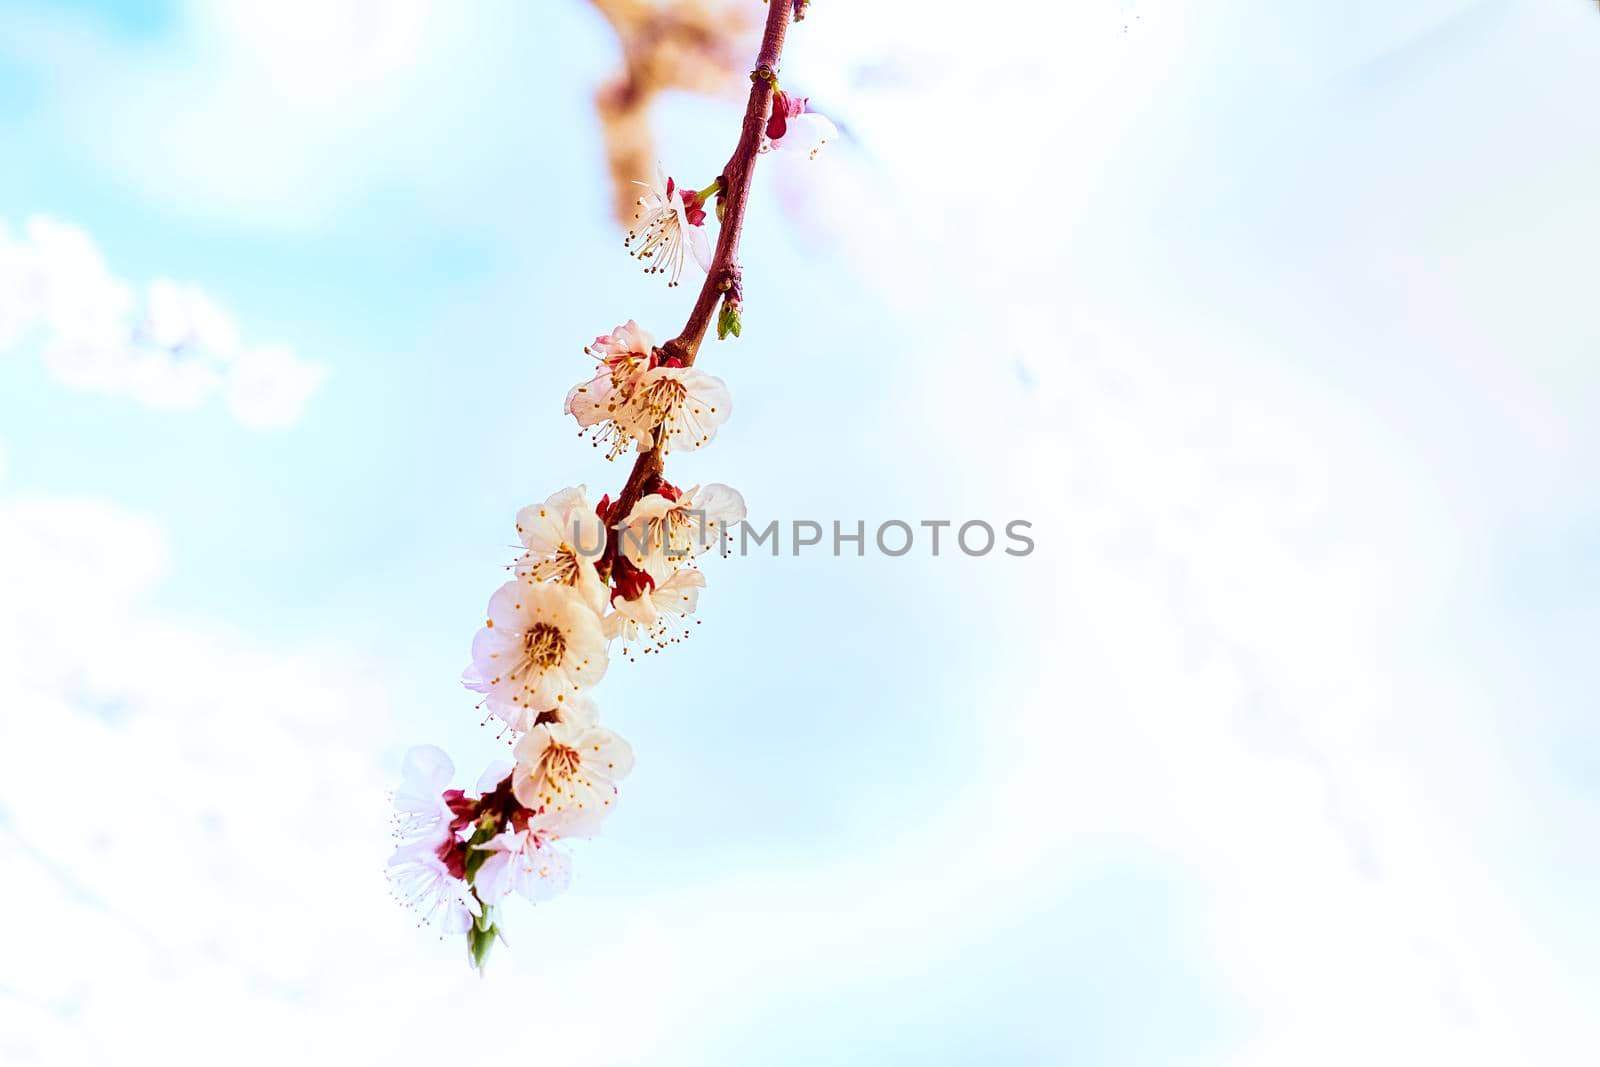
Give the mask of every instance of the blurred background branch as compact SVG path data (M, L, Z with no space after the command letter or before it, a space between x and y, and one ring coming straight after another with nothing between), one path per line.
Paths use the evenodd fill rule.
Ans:
M614 185L614 213L624 225L633 218L638 189L633 183L653 173L657 157L649 122L650 106L661 92L673 90L733 98L746 88L743 56L752 49L756 24L748 5L718 0L590 0L616 33L621 48L622 68L597 91L596 104L604 134L609 169Z

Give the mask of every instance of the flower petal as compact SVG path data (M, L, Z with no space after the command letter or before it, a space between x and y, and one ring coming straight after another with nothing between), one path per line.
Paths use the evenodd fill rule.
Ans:
M447 753L434 745L420 745L407 750L402 761L402 791L407 794L427 797L430 803L436 802L438 796L447 788L454 774L454 765Z
M840 133L834 123L825 116L814 112L808 112L789 119L785 136L771 143L774 149L807 153L814 157L827 142L838 139Z
M578 736L576 746L581 755L585 771L592 767L596 778L603 776L613 782L626 777L634 767L634 755L630 745L619 735L602 727L591 727Z
M709 272L712 264L712 251L710 241L705 226L686 226L686 238L690 252L703 270Z
M506 760L498 760L493 762L488 766L480 777L476 786L476 791L481 795L491 792L499 786L511 773L514 767L514 763Z
M569 855L546 842L538 848L530 850L521 858L526 873L519 879L518 892L530 901L537 903L551 899L568 889L571 879L571 860Z
M498 588L489 601L487 615L491 629L498 628L512 634L520 635L526 627L530 616L528 586L518 581L510 581Z

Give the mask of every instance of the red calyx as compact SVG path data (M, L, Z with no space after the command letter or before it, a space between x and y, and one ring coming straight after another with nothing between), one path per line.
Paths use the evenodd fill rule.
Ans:
M798 116L804 113L808 104L808 97L792 97L781 89L775 91L772 103L772 107L766 130L767 137L773 141L779 140L787 133L787 120Z
M436 854L453 878L464 879L466 874L465 867L467 855L465 844L453 838L438 846Z
M686 219L690 225L700 226L704 224L706 214L703 201L696 191L683 191L681 195L684 207ZM682 189L670 176L667 181L667 196L670 201L675 189Z
M476 818L479 802L466 796L464 791L459 789L446 790L442 795L447 807L454 816L450 824L451 831L458 831L472 822Z
M508 774L492 790L484 794L479 803L479 814L490 814L503 821L509 818L520 806L514 795L512 787L512 775Z
M787 94L781 90L777 90L774 94L771 111L766 128L766 134L769 139L775 141L780 140L786 135L789 102Z
M612 597L613 602L620 594L625 600L636 600L655 587L654 579L646 572L626 563L621 569L621 573L617 580Z
M612 502L608 492L600 500L595 509L598 518L604 523L609 523L610 519L608 514L611 509Z

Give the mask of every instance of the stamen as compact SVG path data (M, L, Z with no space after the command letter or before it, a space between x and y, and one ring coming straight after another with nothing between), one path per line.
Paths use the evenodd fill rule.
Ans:
M525 656L528 662L542 670L549 670L560 664L565 653L566 641L562 631L555 626L548 623L536 623L525 632L523 642Z

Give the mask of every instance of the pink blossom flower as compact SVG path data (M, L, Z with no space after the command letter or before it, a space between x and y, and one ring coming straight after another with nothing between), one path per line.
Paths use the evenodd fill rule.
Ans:
M592 379L574 386L567 395L563 410L573 416L583 430L594 434L595 445L607 442L609 455L613 459L627 449L635 435L630 420L634 413L628 403L639 380L650 367L655 346L650 335L631 319L608 336L600 336L584 350L598 362Z
M482 912L482 905L465 879L456 855L462 851L457 841L433 848L424 840L396 849L388 864L389 879L398 899L419 914L422 924L437 923L444 933L464 934Z
M571 861L568 855L556 847L545 831L525 826L522 830L508 829L474 848L491 853L475 874L474 885L484 904L495 905L513 891L536 903L551 899L568 888L571 877Z

